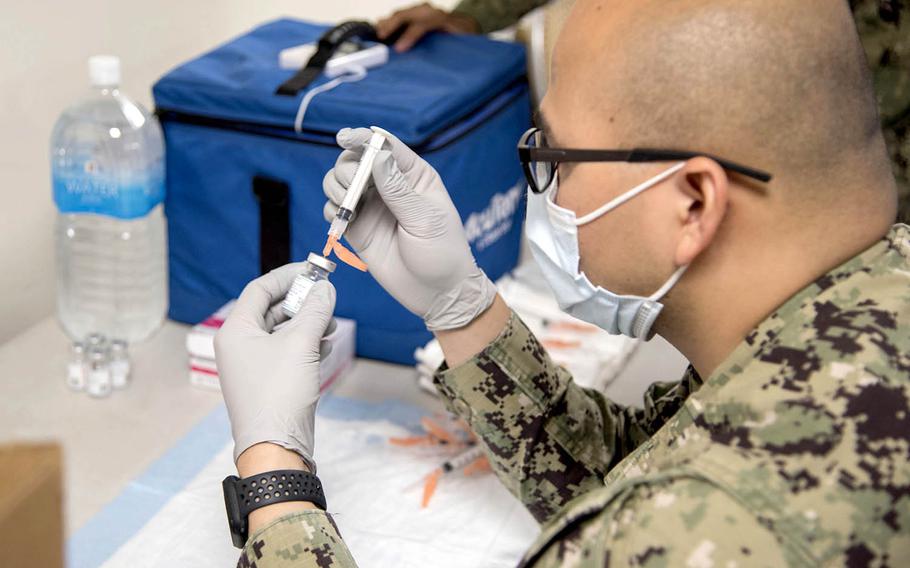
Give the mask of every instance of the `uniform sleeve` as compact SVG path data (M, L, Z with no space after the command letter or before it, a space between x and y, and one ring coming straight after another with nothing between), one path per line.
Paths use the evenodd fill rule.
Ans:
M547 3L548 0L463 0L454 8L453 12L469 16L477 21L483 34L502 29L514 24L523 16L532 10Z
M323 511L311 510L296 513L279 518L256 532L249 538L238 561L237 568L354 568L356 565L331 516Z
M585 497L589 502L573 506L567 514L575 517L564 523L560 530L547 535L549 540L532 548L532 556L525 559L521 566L548 568L568 566L625 567L675 566L704 567L736 566L742 568L754 566L773 567L803 564L797 558L789 555L786 548L759 518L717 486L695 478L685 478L667 482L641 485L605 498L610 489L600 489L600 495Z
M453 369L442 366L433 379L450 410L465 419L484 445L494 471L509 490L522 501L539 522L544 522L576 496L602 486L606 473L655 432L680 408L690 392L700 386L700 378L691 370L681 382L653 384L645 395L644 408L629 408L614 403L600 393L577 386L567 371L553 363L541 345L514 312L504 331L482 352L469 361Z

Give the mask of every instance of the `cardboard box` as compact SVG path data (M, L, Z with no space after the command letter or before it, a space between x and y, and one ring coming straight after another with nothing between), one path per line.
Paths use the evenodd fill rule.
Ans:
M0 469L3 473L3 481L0 485L0 565L12 567L63 568L62 454L58 444L16 444L0 446Z

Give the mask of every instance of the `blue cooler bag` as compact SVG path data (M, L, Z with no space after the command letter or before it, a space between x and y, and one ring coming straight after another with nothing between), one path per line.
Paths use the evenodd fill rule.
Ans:
M328 226L323 217L322 179L341 152L333 137L340 128L377 125L395 134L437 169L461 215L477 262L493 280L513 268L518 257L525 184L515 149L520 135L529 127L530 111L523 46L475 36L431 35L406 54L389 53L389 63L369 70L363 80L343 84L311 98L300 129L295 129L295 118L306 90L293 97L274 93L296 71L279 68L279 51L315 40L328 28L286 18L264 25L169 72L154 85L153 95L166 138L170 317L180 322L198 323L240 292L246 283L268 269L322 250ZM356 320L358 355L402 363L413 363L413 350L431 338L420 320L403 308L368 275L341 263L331 278L337 290L336 315ZM308 86L309 90L329 81L323 76Z

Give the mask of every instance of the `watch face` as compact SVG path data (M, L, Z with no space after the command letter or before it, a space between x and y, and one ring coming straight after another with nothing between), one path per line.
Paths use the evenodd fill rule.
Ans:
M228 523L233 543L236 548L243 548L246 542L248 529L246 516L241 513L237 484L240 479L236 476L229 476L224 479L222 484Z

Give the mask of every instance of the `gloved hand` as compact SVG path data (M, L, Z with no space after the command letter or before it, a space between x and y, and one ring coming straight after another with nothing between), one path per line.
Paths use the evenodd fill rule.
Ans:
M215 338L215 354L223 394L229 415L235 444L234 457L235 462L244 450L260 442L271 442L298 453L306 462L311 471L316 472L313 460L315 410L320 388L319 368L321 343L324 357L328 344L322 342L323 336L333 331L334 287L327 281L315 283L297 315L275 332L274 326L287 320L280 306L296 275L302 273L304 263L293 263L274 270L247 285Z
M410 311L423 318L428 328L434 331L460 328L471 322L491 305L496 295L496 288L475 262L459 216L437 172L401 141L381 129L375 129L387 136L387 142L377 154L372 170L372 182L365 192L344 236L366 263L371 274L394 297ZM352 180L365 145L373 133L368 128L342 129L336 138L343 151L323 182L324 192L329 199L324 209L325 218L330 221L335 215Z

